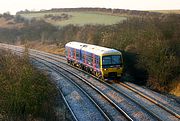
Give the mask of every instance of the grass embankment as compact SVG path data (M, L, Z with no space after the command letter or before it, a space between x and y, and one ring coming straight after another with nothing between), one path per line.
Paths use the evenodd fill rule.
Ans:
M54 54L63 55L64 55L65 51L65 48L64 48L59 45L51 43L53 44L51 44L39 42L35 41L36 42L28 42L28 47L34 49L39 50L50 53ZM22 46L23 45L17 44L18 45Z
M16 120L21 121L28 120L26 121L34 120L38 121L45 120L57 120L57 115L56 108L58 104L57 103L58 92L55 86L50 81L48 77L43 73L42 73L33 67L29 62L27 54L26 54L22 57L20 57L9 52L7 52L0 50L0 120ZM59 115L58 120L62 118L63 120L63 114L58 114ZM61 105L62 107L59 108L66 108ZM64 115L66 114L63 111Z

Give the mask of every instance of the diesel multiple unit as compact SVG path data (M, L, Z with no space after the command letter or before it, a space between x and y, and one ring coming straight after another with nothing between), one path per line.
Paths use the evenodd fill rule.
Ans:
M121 77L123 69L123 63L122 54L121 52L114 49L112 49L104 47L88 44L77 42L70 42L65 45L65 53L68 64L69 63L75 66L77 66L88 72L93 74L102 79L112 77Z

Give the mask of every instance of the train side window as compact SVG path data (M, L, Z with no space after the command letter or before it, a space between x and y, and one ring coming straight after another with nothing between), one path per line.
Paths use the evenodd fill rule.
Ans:
M89 62L92 67L93 65L93 63L91 55L89 58Z
M76 50L76 57L79 61L80 56L79 58L80 55L78 50Z
M99 62L96 58L96 68L99 68Z
M84 64L86 61L86 53L84 51Z
M91 56L87 55L87 59L88 65L91 65L90 61L90 57Z
M85 55L86 57L85 53L86 52L82 52L82 60L85 64Z
M93 60L92 56L94 55L90 54L90 65L93 66Z
M99 60L99 56L96 56L96 68L99 68L100 63Z
M92 58L90 53L85 53L87 54L86 57L86 58L88 65L92 65Z
M84 52L80 50L80 54L81 53L80 55L81 57L80 56L82 63L84 59L83 53Z
M74 54L73 49L70 49L70 54L73 59Z

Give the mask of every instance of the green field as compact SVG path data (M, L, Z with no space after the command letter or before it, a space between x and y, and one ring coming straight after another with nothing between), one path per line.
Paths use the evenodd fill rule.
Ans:
M122 20L126 20L126 17L120 16L116 16L108 14L105 14L93 12L49 12L45 13L35 13L21 14L21 16L25 17L27 19L37 18L38 19L43 19L47 22L52 23L54 25L61 26L65 26L71 24L77 25L81 26L87 24L99 24L110 25L118 23L124 21ZM59 16L60 15L64 13L73 16L70 19L61 21L56 21L49 19L45 19L44 16L45 15L51 14Z

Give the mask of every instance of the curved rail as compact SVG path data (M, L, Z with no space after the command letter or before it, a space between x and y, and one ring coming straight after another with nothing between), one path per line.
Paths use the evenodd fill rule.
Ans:
M168 112L176 117L176 118L180 119L180 115L173 111L172 111L163 105L159 103L153 99L144 94L136 89L135 89L132 87L124 83L119 83L119 84L128 89L136 93L137 94L138 94L146 99L160 107Z
M180 115L166 107L159 103L153 99L149 97L137 90L131 87L126 84L122 83L120 83L122 86L138 94L149 101L163 109L168 112L174 116L179 119L180 117ZM125 96L132 100L134 101L132 102L137 102L135 103L141 106L139 107L141 107L145 110L150 113L154 116L160 120L161 120L156 114L148 110L144 107L142 106L136 101L132 98L128 96L125 94L123 94ZM105 82L102 83L106 83L109 87L110 86L115 90L121 93L121 94L123 93L121 92L109 84ZM80 70L81 71L85 72L87 74L92 76L97 79L101 81L101 80L96 77L95 76L88 73L86 71ZM49 57L50 55L47 57L57 61L56 59ZM72 66L74 68L79 69L79 68ZM60 58L59 56L58 58Z
M45 65L49 68L58 73L59 74L60 74L65 78L72 82L75 86L83 92L88 98L97 108L103 116L104 116L107 121L111 121L111 120L107 115L101 108L88 94L79 86L68 77L64 74L56 69L51 67L50 65L43 63L35 58L38 58L54 65L56 65L46 60L39 57L34 58L34 56L32 56L30 57L37 61ZM71 107L68 103L68 102L65 97L61 90L59 90L61 95L62 96L65 103L72 115L75 121L78 121L78 118L77 117L71 108ZM22 54L22 51L13 50L15 51L21 54Z
M177 118L179 119L180 117L180 115L166 107L159 103L153 99L147 96L135 89L123 83L119 83L124 87L125 87L130 90L138 94L144 98L148 100L161 108L173 115ZM50 53L49 55L48 53L48 58L50 58L54 60L58 61L58 59L54 59L56 58L63 59L61 58L60 57L56 55L56 56L53 57L55 58L49 57L50 56L52 55ZM152 115L158 118L158 116L156 114L152 113ZM89 75L91 74L88 73L82 70L79 70L84 72ZM92 75L90 76L92 76L97 79L100 80L98 78ZM73 68L80 69L78 68L73 66ZM38 53L42 55L41 51L40 53L39 51ZM109 83L103 82L104 83L108 84ZM44 54L47 55L45 52ZM147 110L149 112L146 108L145 110ZM111 86L113 85L108 85ZM118 91L117 88L116 90ZM112 88L114 88L113 86Z
M42 60L47 61L47 62L52 64L58 67L59 68L60 68L67 72L72 74L74 76L78 78L91 87L95 90L101 95L109 102L120 112L130 121L133 121L133 119L121 108L114 102L101 91L93 85L91 84L87 81L81 77L77 75L77 74L66 69L58 65L48 61L42 58L36 56L36 57L41 59Z
M79 86L71 79L64 74L60 71L56 69L51 67L51 66L40 61L33 57L30 57L37 61L45 65L56 72L60 74L65 78L71 82L72 83L85 94L88 98L88 100L89 98L92 102L98 109L105 118L107 121L111 121L111 120L106 114L100 107L91 97L91 96L88 95L87 92L86 92ZM72 110L70 110L72 114L73 112L74 115L75 117L75 115L73 111ZM70 104L67 103L67 100L66 102L68 105ZM67 106L70 108L71 109L70 106ZM49 63L48 60L47 62ZM64 95L63 97L65 98ZM40 59L42 59L41 57ZM63 96L63 93L62 94Z
M63 68L56 64L48 61L45 59L35 55L34 54L32 58L37 60L36 58L40 58L39 59L46 61L46 62L54 65L58 67L59 68L60 68L69 73L70 73L81 80L87 84L95 90L109 102L120 112L128 119L126 120L133 121L133 119L122 109L115 103L98 89L96 87L89 83L81 77L77 75L77 74L70 71L64 68ZM75 83L75 82L70 79L65 75L61 72L44 63L42 64L44 64L55 71L59 73L70 81L75 85L81 90L84 90L79 86ZM103 115L104 115L106 119L110 121L110 119L108 117L102 110L98 105L98 104L95 103L95 101L93 101L97 107L101 110ZM82 92L86 93L88 95L85 91ZM20 51L19 51L17 52L22 52ZM91 100L93 100L92 97ZM35 58L33 57L37 57ZM90 97L89 95L88 97Z

